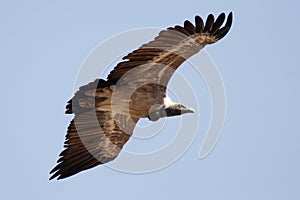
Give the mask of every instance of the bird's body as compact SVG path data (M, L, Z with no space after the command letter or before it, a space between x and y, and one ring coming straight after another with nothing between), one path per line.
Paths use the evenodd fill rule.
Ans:
M225 14L221 13L215 21L213 15L209 15L204 25L202 18L195 16L196 27L189 21L184 22L184 27L176 26L160 32L158 36L152 41L146 44L124 57L122 62L119 63L110 73L107 80L99 79L79 88L72 99L68 103L66 107L66 114L76 114L68 128L65 145L57 165L50 173L54 173L50 179L57 177L59 179L65 178L73 175L79 172L110 161L117 157L121 150L132 134L136 123L141 118L148 118L152 121L158 120L159 118L180 115L186 113L192 113L193 110L182 105L171 101L166 92L168 83L175 70L187 59L202 49L205 45L213 43L225 36L231 27L232 19L232 13L229 14L225 26L221 28L225 18Z

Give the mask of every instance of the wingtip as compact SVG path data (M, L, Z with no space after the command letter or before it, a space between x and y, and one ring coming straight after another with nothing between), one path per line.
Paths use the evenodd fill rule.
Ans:
M225 26L230 28L232 24L233 20L233 12L230 12L228 15L227 20Z
M49 181L52 181L55 177L53 174L51 177L50 175Z
M214 34L218 39L218 40L222 39L226 34L227 36L227 34L231 28L233 20L233 12L230 12L227 17L225 24L223 27L219 26L217 30L215 30ZM221 13L218 18L222 15L223 15L223 13ZM225 18L225 14L224 13L224 18Z
M51 181L55 179L58 180L60 180L66 177L62 177L62 173L61 175L59 171L58 171L53 174L52 173L54 172L50 172L50 174L52 174L49 179L49 181Z

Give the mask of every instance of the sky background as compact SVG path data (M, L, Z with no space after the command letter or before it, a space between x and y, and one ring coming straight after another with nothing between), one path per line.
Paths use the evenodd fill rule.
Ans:
M130 199L206 199L215 200L226 199L237 200L268 199L279 200L283 199L296 200L300 199L300 147L299 104L300 100L299 41L300 29L297 22L300 17L300 5L296 0L278 1L264 1L256 0L244 2L231 1L161 1L153 0L148 2L138 1L97 1L9 1L0 3L0 44L1 66L0 70L1 104L1 162L0 199L7 199ZM230 33L219 43L207 47L206 50L217 65L222 76L226 90L227 102L227 117L221 138L209 156L202 160L198 159L199 148L202 142L209 119L209 95L202 80L192 81L192 85L198 88L200 97L204 101L199 103L203 124L190 147L178 161L161 170L144 174L134 174L119 172L104 166L100 166L62 181L48 181L50 171L55 164L64 142L65 132L71 117L64 114L65 103L72 96L74 83L81 64L95 46L112 36L131 29L147 27L159 27L164 28L182 23L187 19L193 20L196 14L206 17L208 13L217 13L234 11L234 22ZM130 141L125 148L146 151L140 143ZM152 150L167 143L166 137L151 147L151 142L145 145L146 150ZM187 77L192 76L192 69L184 66L179 71ZM172 138L172 127L167 127L158 136L165 134ZM167 119L172 123L177 124L177 119Z

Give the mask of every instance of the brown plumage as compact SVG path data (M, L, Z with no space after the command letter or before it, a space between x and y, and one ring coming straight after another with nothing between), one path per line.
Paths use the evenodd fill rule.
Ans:
M151 120L156 120L162 117L179 115L193 111L182 105L167 101L166 87L172 75L179 66L187 59L202 49L205 45L215 43L227 34L232 24L232 12L228 16L225 25L222 27L225 20L225 14L221 13L215 20L213 15L209 14L205 23L204 23L200 16L195 16L195 26L189 21L185 21L183 27L179 26L171 27L166 30L161 31L157 37L152 41L143 45L138 49L130 53L111 71L106 80L98 79L80 88L66 106L66 114L76 114L68 127L64 149L59 156L58 163L54 169L50 172L52 175L50 179L56 178L61 179L71 176L82 171L110 161L116 158L125 144L128 140L133 132L135 125L140 118L148 117Z

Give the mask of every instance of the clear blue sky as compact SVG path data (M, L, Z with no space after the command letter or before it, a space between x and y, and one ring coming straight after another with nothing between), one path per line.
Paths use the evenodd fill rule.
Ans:
M0 167L1 179L0 199L122 199L203 199L218 200L222 199L241 200L266 199L279 200L283 199L296 200L300 199L299 187L300 183L300 129L299 125L300 101L299 37L300 31L298 24L300 5L296 0L278 1L206 1L193 0L177 1L119 1L47 1L9 1L0 3L0 9L1 101L1 163ZM203 160L198 160L199 147L203 140L203 135L199 134L187 152L176 162L167 168L151 173L137 175L119 172L103 166L98 167L63 181L48 181L49 171L54 165L62 148L66 128L71 117L63 115L66 101L72 96L74 82L81 63L95 46L109 37L134 28L153 27L165 27L182 24L185 19L192 19L197 14L206 17L208 13L217 13L234 11L234 24L228 36L222 42L205 48L218 66L226 88L227 102L227 117L222 136L212 153ZM203 92L204 103L210 101L207 93ZM189 68L181 70L184 75L189 76ZM205 116L208 111L203 108L202 119L206 122ZM168 134L168 129L163 132Z

